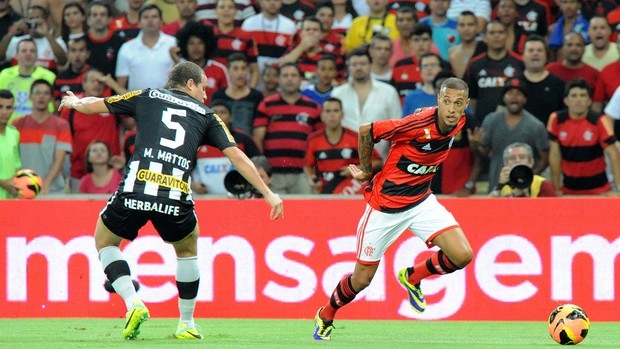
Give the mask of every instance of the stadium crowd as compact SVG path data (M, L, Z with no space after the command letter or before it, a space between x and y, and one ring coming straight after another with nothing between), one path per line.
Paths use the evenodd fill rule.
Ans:
M514 160L531 168L536 180L532 180L526 196L561 195L620 195L620 143L616 138L620 125L620 95L620 8L614 0L130 0L67 1L63 0L0 0L0 198L15 198L17 191L10 181L18 168L31 168L41 175L44 182L42 194L87 193L114 193L139 132L131 115L87 114L67 109L57 113L59 103L68 90L80 97L103 97L146 88L165 88L168 71L179 61L190 61L203 67L208 80L206 105L223 114L241 149L250 157L263 155L269 160L272 190L285 194L359 194L367 184L356 181L347 169L349 164L358 164L357 133L359 125L377 120L400 118L437 103L438 86L448 77L460 77L468 84L470 100L465 130L454 138L448 159L437 169L431 185L434 193L463 197L473 195L514 196L509 173ZM222 180L233 167L221 151L207 144L198 150L192 188L197 195L228 194ZM379 143L372 168L380 169L390 145ZM508 159L516 142L525 155Z

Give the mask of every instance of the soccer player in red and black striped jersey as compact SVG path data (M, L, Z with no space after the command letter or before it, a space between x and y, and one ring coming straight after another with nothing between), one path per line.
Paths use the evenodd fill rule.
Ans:
M335 315L337 310L354 300L357 294L368 286L376 273L381 258L386 250L401 234L404 230L409 229L429 246L437 245L440 249L428 259L411 267L402 269L398 275L398 280L408 292L410 304L414 310L420 313L426 309L426 302L420 288L420 281L428 276L448 274L463 268L471 262L473 253L467 239L454 218L436 199L430 189L431 180L437 168L447 156L456 135L465 125L465 110L469 101L467 84L458 78L449 78L442 84L437 100L438 106L424 109L418 113L396 120L383 120L361 125L359 129L359 142L360 166L350 165L349 169L356 180L365 181L372 177L371 156L374 144L383 139L391 141L392 145L382 170L376 174L365 194L367 206L358 226L357 235L357 260L353 274L347 275L339 282L326 305L318 310L315 317L314 340L330 340Z
M547 126L550 142L549 161L552 180L558 195L566 194L573 195L598 195L608 192L613 189L613 195L618 195L618 189L620 185L620 156L614 144L617 139L613 132L613 128L609 119L605 116L590 110L592 89L584 79L579 78L567 83L564 101L568 108L551 114ZM610 184L606 174L606 154L609 158L615 184ZM559 181L562 174L563 182Z
M368 182L360 182L352 178L347 165L354 164L359 165L358 146L358 136L356 132L342 126L342 120L344 116L341 99L329 96L322 105L321 120L325 125L325 129L313 133L309 136L304 171L309 180L310 185L323 194L333 194L346 195L363 194ZM372 170L377 170L384 164L378 151L374 150L372 156Z
M162 238L173 246L177 256L176 283L179 294L180 321L174 336L179 339L201 339L202 335L195 326L193 316L198 292L200 276L197 254L199 228L189 185L190 175L196 163L196 152L200 145L208 144L216 146L227 156L238 171L260 192L271 207L271 219L277 219L283 216L283 201L266 186L252 162L238 147L222 120L210 109L205 106L207 78L201 67L191 62L182 62L171 68L166 85L170 89L150 89L131 91L124 95L101 98L92 97L78 98L71 92L62 100L60 108L75 109L82 113L118 113L134 115L139 129L134 152L128 163L128 170L116 193L112 196L100 214L95 233L95 244L105 273L114 290L122 297L128 310L122 336L126 339L135 339L140 332L140 326L151 315L136 292L130 277L130 268L119 247L123 240L135 240L140 228L150 221Z

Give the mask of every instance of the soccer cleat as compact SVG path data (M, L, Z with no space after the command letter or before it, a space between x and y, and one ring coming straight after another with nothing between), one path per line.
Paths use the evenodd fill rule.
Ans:
M416 312L421 313L425 312L426 305L426 301L420 288L420 284L412 285L408 280L408 275L407 268L405 268L400 271L398 275L398 279L402 286L408 291L409 301L411 306Z
M327 340L327 341L331 340L331 333L334 328L333 324L333 320L329 321L318 316L323 308L322 306L317 312L315 318L315 324L314 339L317 340Z
M135 339L140 332L140 325L149 318L150 314L148 310L144 304L140 302L135 302L133 308L126 313L126 321L125 326L123 332L123 338L130 340Z
M180 339L190 339L188 340L195 339L202 339L203 337L200 333L198 328L196 327L193 328L189 328L187 323L179 323L176 333L174 335L175 338Z

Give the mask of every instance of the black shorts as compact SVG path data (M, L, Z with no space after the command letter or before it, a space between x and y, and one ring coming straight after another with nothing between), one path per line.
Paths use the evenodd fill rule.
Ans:
M182 202L165 198L155 197L129 192L121 192L117 191L111 198L100 213L102 220L106 227L116 235L128 240L133 240L137 237L139 229L150 220L158 233L164 241L172 243L182 240L194 230L197 224L197 219L192 202Z

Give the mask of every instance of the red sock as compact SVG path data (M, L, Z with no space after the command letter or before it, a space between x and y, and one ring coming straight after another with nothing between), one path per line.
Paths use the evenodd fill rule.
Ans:
M431 275L436 274L442 275L451 273L462 268L457 266L444 254L442 250L439 250L432 255L429 259L416 265L408 270L409 274L408 280L412 285L416 285L423 279Z
M333 320L338 309L349 303L353 301L358 292L353 289L350 279L352 275L350 274L342 278L339 283L336 287L331 296L328 302L320 313L319 316L325 320L329 321Z

